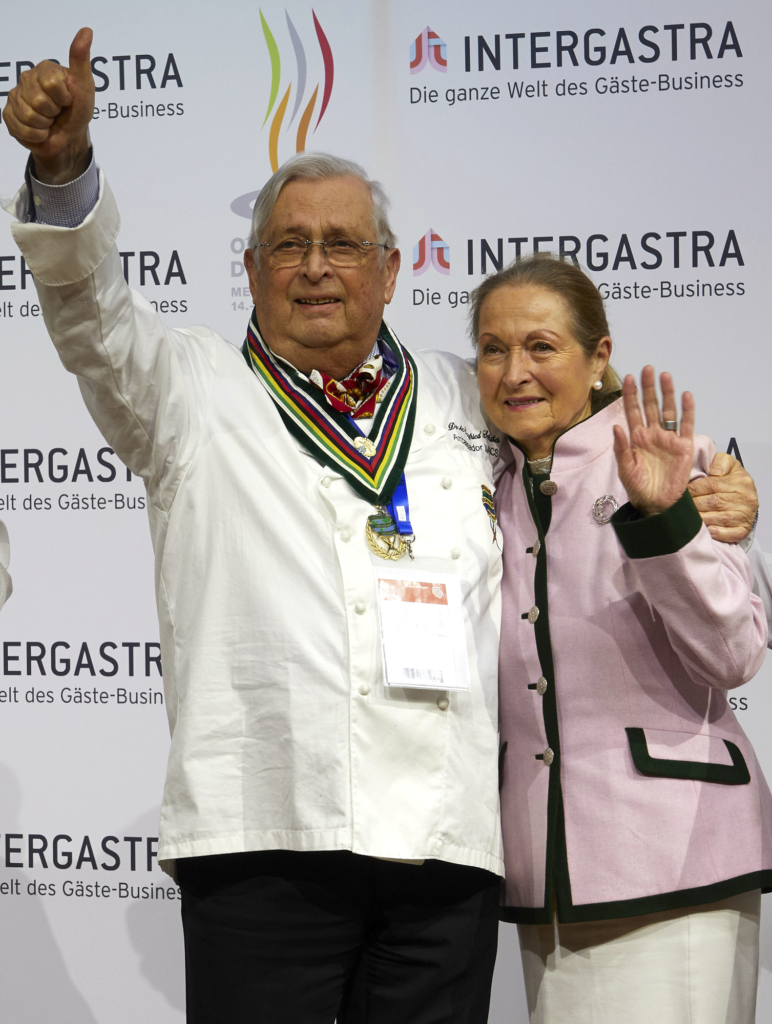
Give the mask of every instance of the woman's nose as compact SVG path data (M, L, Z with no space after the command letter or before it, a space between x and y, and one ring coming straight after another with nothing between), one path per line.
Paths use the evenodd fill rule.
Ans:
M505 367L503 377L503 381L513 388L525 383L531 379L530 365L530 361L526 353L513 349L509 353Z

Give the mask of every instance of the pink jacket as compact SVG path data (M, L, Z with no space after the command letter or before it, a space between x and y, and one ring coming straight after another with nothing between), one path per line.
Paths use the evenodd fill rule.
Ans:
M750 679L761 666L768 637L762 602L751 594L752 576L746 556L737 546L714 543L687 494L663 515L630 521L631 506L622 507L612 523L598 524L592 513L596 499L612 494L621 507L628 500L617 474L611 424L625 422L620 399L557 439L551 475L524 479L524 454L513 445L515 463L504 473L496 495L499 522L505 538L500 676L501 793L506 875L505 919L533 923L550 922L553 891L561 921L600 920L710 902L754 888L772 889L772 798L750 745L727 702L726 692ZM698 437L694 476L705 475L715 450L706 437Z

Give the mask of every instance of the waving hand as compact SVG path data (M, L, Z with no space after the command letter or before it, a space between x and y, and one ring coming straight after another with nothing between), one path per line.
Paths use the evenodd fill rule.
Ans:
M656 391L654 367L646 365L641 374L643 410L639 402L634 378L631 374L625 378L622 393L629 431L629 438L621 426L614 426L615 442L614 446L620 477L634 506L646 515L661 513L675 503L687 488L694 458L694 399L688 391L683 394L680 430L664 429L663 422L677 422L675 395L671 374L663 373L660 378L663 400L661 417Z

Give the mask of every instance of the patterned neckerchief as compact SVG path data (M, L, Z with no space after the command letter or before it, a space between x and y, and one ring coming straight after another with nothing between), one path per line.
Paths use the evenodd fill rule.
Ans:
M333 409L356 418L373 418L377 403L381 401L387 389L388 378L384 370L383 359L376 344L372 353L343 380L339 381L325 373L314 368L309 375L309 380L320 389Z

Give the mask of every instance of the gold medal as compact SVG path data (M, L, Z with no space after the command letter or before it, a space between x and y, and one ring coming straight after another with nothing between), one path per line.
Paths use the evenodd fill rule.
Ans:
M371 550L381 558L389 560L399 560L410 547L400 534L394 520L385 509L379 507L377 513L368 517L366 523L366 537Z

